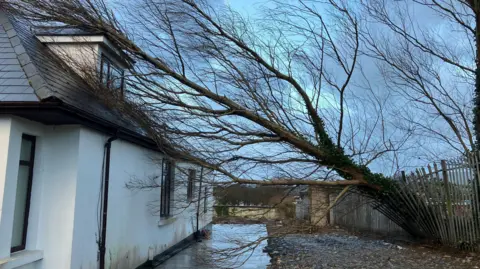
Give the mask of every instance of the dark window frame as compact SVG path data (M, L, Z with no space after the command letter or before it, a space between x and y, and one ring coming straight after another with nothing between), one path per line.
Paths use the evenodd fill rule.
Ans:
M193 200L195 185L196 174L196 170L194 169L190 169L188 170L188 174L187 193L187 201L190 202Z
M25 250L27 237L29 212L31 200L31 196L33 176L34 161L35 155L36 137L31 135L23 134L21 139L29 140L31 143L30 154L30 158L28 161L22 160L19 161L19 165L28 166L29 170L28 180L27 185L27 189L26 202L24 216L22 236L22 244L18 246L11 247L11 253L17 252L23 250Z
M103 79L105 75L104 72L104 65L107 65L107 78L106 80L107 84L106 86L110 88L110 84L113 82L111 77L109 76L112 74L111 70L112 68L119 72L121 74L121 78L120 87L116 89L120 90L121 97L122 96L124 95L124 77L125 73L123 69L118 66L104 54L102 52L101 56L100 69L100 80L103 84Z
M174 161L170 160L166 160L162 162L162 175L161 182L160 213L160 217L167 218L171 216L171 208L174 189L175 165Z

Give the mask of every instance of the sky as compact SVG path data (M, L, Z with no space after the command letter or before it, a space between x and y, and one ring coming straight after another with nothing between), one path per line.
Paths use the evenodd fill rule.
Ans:
M227 5L240 12L248 13L250 14L254 13L258 6L260 4L265 1L255 0L224 0L224 4Z
M408 7L414 19L411 26L423 29L427 29L428 33L438 40L450 40L448 47L452 52L466 50L467 54L466 62L470 61L468 52L469 48L468 40L463 39L464 36L456 29L443 17L434 12L430 9L419 5L412 5ZM432 161L435 158L449 157L458 155L458 152L453 151L442 143L434 140L426 132L425 135L419 135L415 142L410 145L414 148L407 156L411 159L409 162L411 167L419 166ZM255 18L261 15L262 7L266 2L262 0L224 0L224 4L229 6L243 15L251 18ZM445 83L446 87L452 87L452 91L458 91L458 98L470 100L471 95L469 86L464 84L458 83L455 73L458 73L447 66L443 68L438 69L442 78L442 83ZM389 87L380 75L378 63L370 60L361 62L364 71L377 89L379 94ZM430 126L440 132L447 132L448 126L440 119L431 116L432 111L418 111L411 116L420 121L425 120L421 118L431 118ZM329 106L338 108L338 99L334 96L325 91L324 96L324 104L320 107L326 110ZM403 113L405 104L414 106L414 104L400 101L404 96L396 91L392 91L395 96L391 105L399 105L398 113ZM420 153L420 146L428 145L426 150ZM374 170L382 171L382 167L377 167ZM353 107L349 111L356 111ZM417 148L413 147L417 143ZM416 155L416 159L411 157ZM469 107L464 110L468 111Z
M346 112L354 116L351 124L361 132L368 133L369 125L376 121L375 114L379 114L375 107L362 108L362 99L372 99L372 94L382 102L386 99L384 104L387 122L383 123L387 128L388 141L400 140L411 127L405 120L398 117L411 118L429 126L442 133L448 131L448 126L440 119L435 117L430 110L414 109L406 112L406 108L414 108L414 104L406 100L404 93L400 90L408 86L389 85L393 80L386 82L380 72L382 67L376 62L362 55L359 59L362 72L354 72L353 80L349 89ZM405 152L400 156L395 156L408 168L414 168L440 158L455 156L459 153L450 150L443 144L431 138L427 132L419 132L416 138L410 141ZM435 16L424 8L416 7L410 11L415 15L415 24L433 31L437 38L448 38L457 42L448 42L454 50L463 47L461 38L454 38L458 34L452 29L447 27L442 18ZM261 18L264 7L268 1L264 0L210 0L214 6L227 6L238 12L245 17L249 17L249 21L257 23L256 19ZM322 86L322 95L323 100L320 106L321 113L325 113L332 118L327 123L327 127L331 136L335 135L335 125L337 121L335 113L338 108L338 92L331 88ZM393 167L386 167L392 160L388 159L383 162L373 163L370 167L377 172L392 171ZM342 72L337 64L325 64L333 76L341 80ZM441 74L447 87L452 86L453 80L451 76ZM359 139L356 143L365 143L373 139L383 139L377 134L372 138ZM400 44L392 37L391 44L392 48ZM263 32L252 31L263 40ZM327 21L335 31L335 21ZM289 35L288 37L297 43L296 36ZM367 77L369 86L362 78L363 73ZM381 33L385 29L371 27ZM310 86L306 82L304 86L307 90ZM264 25L257 26L256 24L252 27L257 29ZM312 57L313 61L318 61L318 57ZM468 103L469 96L467 93L465 97ZM299 73L306 72L301 67ZM346 151L351 152L347 144ZM332 32L335 40L337 36ZM414 91L413 98L417 97ZM282 27L280 32L285 32ZM440 72L450 71L445 69ZM294 0L283 0L292 2ZM283 62L283 58L278 58ZM345 130L349 131L347 126Z

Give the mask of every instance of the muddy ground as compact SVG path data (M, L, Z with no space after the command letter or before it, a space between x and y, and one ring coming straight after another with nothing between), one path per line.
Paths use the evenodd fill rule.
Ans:
M269 239L267 250L272 258L272 264L269 268L274 269L287 268L291 269L296 268L359 268L372 269L381 268L416 269L471 268L480 268L479 253L455 252L442 250L426 244L393 242L376 238L353 235L339 229L325 231L315 234L293 234L282 237Z

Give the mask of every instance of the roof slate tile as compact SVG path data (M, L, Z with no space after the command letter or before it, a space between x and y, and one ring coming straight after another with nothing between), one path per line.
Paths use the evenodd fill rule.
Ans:
M10 78L16 79L19 78L26 78L26 76L23 70L19 72L15 71L4 71L0 73L0 79L5 78L3 79Z
M15 59L16 57L16 53L4 53L0 54L0 59Z
M30 85L28 80L25 78L16 78L18 79L10 78L0 78L0 86L28 86Z
M28 94L29 93L34 94L33 88L29 86L4 86L0 87L0 93L2 93L6 94L7 93L16 94L20 93L24 94Z
M6 102L17 101L24 101L22 102L31 101L38 101L38 97L37 99L34 94L14 94L10 93L6 94L0 93L0 101Z
M21 72L23 71L20 65L18 64L0 64L0 71L5 72L19 71Z

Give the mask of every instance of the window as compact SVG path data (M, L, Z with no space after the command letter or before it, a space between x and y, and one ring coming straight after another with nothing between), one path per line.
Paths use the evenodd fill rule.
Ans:
M13 228L11 246L11 253L25 249L27 232L30 201L32 182L34 160L35 142L35 137L27 135L23 135L22 137L20 158L18 175L17 180L16 197L14 211Z
M191 202L193 198L194 192L195 181L196 175L196 170L192 169L189 169L188 179L187 192L187 198L188 202Z
M100 77L103 84L112 89L117 89L121 90L121 94L123 94L124 80L124 71L116 65L104 55L102 55L101 60L101 62Z
M208 208L207 207L207 199L208 189L206 186L204 189L204 213L207 213Z
M175 166L174 162L169 160L165 160L162 165L162 170L161 188L160 213L160 217L167 217L171 216L171 203L173 194L174 184L174 176Z

